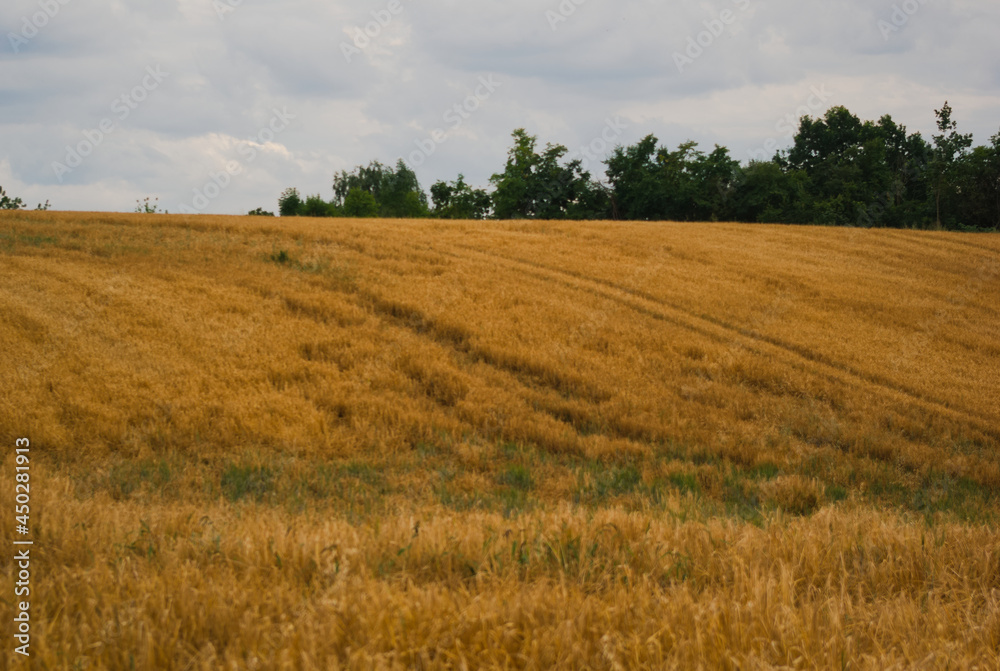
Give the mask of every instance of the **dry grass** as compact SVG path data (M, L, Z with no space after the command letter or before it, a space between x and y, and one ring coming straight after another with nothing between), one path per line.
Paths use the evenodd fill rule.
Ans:
M737 225L313 220L19 212L0 215L0 445L31 437L36 569L34 663L40 668L996 668L1000 664L999 391L1000 241L997 236ZM13 515L0 516L4 537L13 535ZM11 615L12 598L4 596L0 619ZM14 480L9 458L0 478Z

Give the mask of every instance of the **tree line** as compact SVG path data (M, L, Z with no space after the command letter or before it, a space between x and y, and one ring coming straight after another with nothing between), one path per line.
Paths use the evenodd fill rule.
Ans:
M989 230L1000 229L1000 132L987 145L974 147L972 135L959 133L948 102L935 112L937 130L930 142L884 115L877 121L863 121L842 106L829 109L822 118L801 117L791 148L777 152L770 161L751 160L746 166L732 158L727 148L717 145L707 154L691 140L669 150L651 133L633 145L616 147L604 161L606 181L595 179L578 159L566 160L566 146L548 143L543 150L523 128L514 131L504 170L490 177L491 190L471 187L460 173L453 182L437 181L430 189L430 199L422 190L413 171L401 160L393 167L376 162L334 175L332 201L316 195L303 199L296 189L286 189L278 200L281 216L422 217L473 219L575 219L714 221Z

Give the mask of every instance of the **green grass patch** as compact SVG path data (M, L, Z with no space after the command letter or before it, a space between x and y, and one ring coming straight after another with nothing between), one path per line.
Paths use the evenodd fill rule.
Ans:
M750 477L757 480L770 480L776 478L780 471L778 466L769 462L763 462L753 467L749 472Z
M144 459L137 461L124 461L112 465L107 477L107 488L113 500L128 500L134 493L147 489L163 493L173 478L173 471L170 464L165 460Z
M342 464L305 464L295 469L297 475L289 477L287 486L277 486L274 497L287 505L293 510L300 511L308 507L317 507L336 510L353 523L360 523L385 510L385 499L393 491L389 478L381 467L355 461Z
M500 490L493 496L488 509L502 513L505 518L511 518L528 511L533 508L533 503L526 490L508 487Z
M828 500L834 502L842 501L846 499L848 493L845 487L835 484L825 484L825 495Z
M723 481L722 504L727 515L732 516L759 526L763 523L762 506L757 484L736 469L732 469Z
M338 468L339 473L347 478L356 480L358 482L384 493L388 490L388 484L387 479L383 471L370 464L356 461L352 461Z
M275 488L273 471L265 466L257 466L237 465L233 464L226 468L221 477L221 488L223 493L228 500L233 502L248 498L258 502L262 501L264 497L273 492Z
M499 484L508 486L514 489L526 492L531 490L534 486L534 482L529 468L524 465L517 464L512 466L498 476L497 480Z
M621 467L616 466L598 475L596 489L598 496L618 496L634 492L642 484L642 473L636 465L629 465Z
M19 246L40 247L48 245L57 245L58 239L53 236L37 235L27 234L12 230L0 231L0 247L10 251Z
M695 475L687 473L672 473L665 478L669 484L683 493L689 492L696 493L700 493L700 486Z
M578 484L574 499L576 503L595 505L603 505L618 497L639 493L650 494L643 485L641 471L638 465L613 466L609 468L603 464L595 462L590 462L577 470Z
M937 472L931 472L924 480L920 487L907 493L903 502L904 507L924 514L929 518L938 513L944 513L953 516L963 522L977 522L992 518L997 497L997 493L966 477L956 477Z

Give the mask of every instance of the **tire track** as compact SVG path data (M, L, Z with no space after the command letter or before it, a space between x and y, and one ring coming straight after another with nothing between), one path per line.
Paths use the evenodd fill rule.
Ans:
M985 244L981 244L959 237L936 237L928 237L936 245L940 247L952 249L954 251L973 249L991 256L995 256L1000 253L1000 249ZM916 246L927 243L929 240L918 240L906 235L906 231L895 229L887 232L887 238L896 241L906 241ZM975 236L981 235L987 236L991 234L985 233L979 234L971 233L966 235Z
M367 314L432 342L449 352L454 365L468 374L470 365L482 363L500 374L534 412L551 418L564 425L582 440L592 435L599 435L609 439L622 439L641 446L663 439L667 434L662 431L634 425L629 421L602 415L599 405L613 397L614 392L584 377L550 369L522 357L475 344L473 333L458 324L445 322L429 315L420 308L381 295L373 291L356 287L350 292L334 289ZM326 326L335 320L324 310L316 308L303 310L295 299L281 290L257 288L259 294L278 301L288 314ZM305 342L303 347L311 352L315 346ZM448 253L451 258L465 259L460 256Z
M366 307L376 315L464 356L474 362L483 362L496 369L511 375L529 389L533 385L547 388L561 395L585 400L594 403L599 403L612 397L613 393L580 376L553 370L541 364L516 355L474 344L474 335L463 326L435 319L418 308L383 297L374 292L359 290L356 295L359 305Z
M682 328L727 346L737 342L740 348L755 355L776 356L796 369L839 384L872 385L906 402L946 417L957 418L996 440L1000 440L1000 429L996 428L996 418L967 408L959 407L876 374L867 372L835 360L819 352L730 323L708 314L700 314L645 291L624 286L611 281L527 259L484 250L452 240L448 245L492 260L545 284L555 283L573 291L582 291L623 305L646 317ZM483 362L511 376L527 389L543 387L564 397L572 396L595 404L610 397L609 390L595 388L581 378L568 379L560 375L553 379L550 371L535 370L528 361L517 360L471 345L471 333L457 325L439 323L417 307L401 304L355 286L338 292L352 298L357 306L448 348L467 360ZM470 257L424 243L419 248L461 261L475 263ZM613 428L614 436L632 438L629 431L621 432ZM360 254L377 261L377 256L359 249Z
M823 377L843 383L865 384L877 387L893 396L901 397L922 408L948 417L961 419L995 440L1000 440L996 417L964 407L957 407L947 401L919 391L880 375L861 370L803 346L759 333L749 328L739 326L708 314L700 314L641 290L622 286L611 281L588 276L580 272L550 266L536 261L482 250L470 245L455 243L456 247L487 258L504 262L510 267L537 279L556 282L566 287L586 292L624 305L646 316L678 326L723 343L742 341L741 346L754 354L777 355L786 360L790 357L811 365L814 373L820 373Z

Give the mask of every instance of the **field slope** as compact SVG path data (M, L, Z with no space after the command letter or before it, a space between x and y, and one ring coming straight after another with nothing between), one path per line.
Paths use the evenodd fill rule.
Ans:
M3 539L15 537L13 441L31 439L32 644L33 668L608 668L996 668L1000 663L1000 238L994 235L724 224L331 220L18 212L0 214L0 426ZM13 620L15 566L6 552L0 563L11 587L0 598L0 620Z

